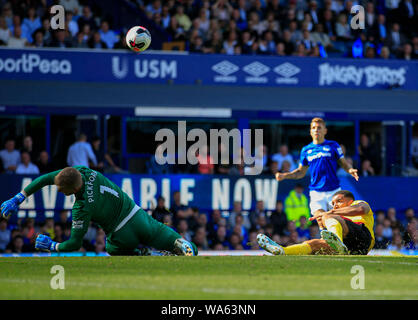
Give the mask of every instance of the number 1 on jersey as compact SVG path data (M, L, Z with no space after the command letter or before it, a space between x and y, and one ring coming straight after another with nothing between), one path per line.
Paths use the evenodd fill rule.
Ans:
M119 198L119 194L114 190L106 186L102 185L100 185L100 193L104 194L104 192L106 192L110 193L115 196Z

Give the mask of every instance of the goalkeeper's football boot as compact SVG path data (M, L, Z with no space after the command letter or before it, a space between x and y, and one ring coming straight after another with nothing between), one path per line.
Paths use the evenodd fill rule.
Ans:
M258 234L257 237L257 241L260 247L267 251L268 252L274 255L284 255L285 253L283 247L278 244L271 239L267 236L263 234Z
M191 242L188 241L182 238L179 238L175 240L173 252L177 255L192 256L196 256L198 253L197 247Z
M330 231L326 230L322 230L320 234L321 234L321 238L326 241L328 245L340 255L348 255L349 251L345 244L342 242L336 234Z

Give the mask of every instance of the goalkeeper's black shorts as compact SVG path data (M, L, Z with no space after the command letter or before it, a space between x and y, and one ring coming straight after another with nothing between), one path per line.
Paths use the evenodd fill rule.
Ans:
M372 237L369 230L367 228L363 223L355 223L348 219L344 219L348 227L348 234L344 237L343 242L347 247L350 255L367 255L372 241Z

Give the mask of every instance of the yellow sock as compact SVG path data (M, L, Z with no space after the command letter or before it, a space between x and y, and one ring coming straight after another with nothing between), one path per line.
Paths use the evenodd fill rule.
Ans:
M304 243L293 245L287 247L283 247L284 251L286 255L308 255L312 253L312 249L309 244L304 242Z
M343 241L343 231L342 226L340 223L340 222L333 218L330 218L325 221L325 225L328 231L330 231L337 235L340 240Z

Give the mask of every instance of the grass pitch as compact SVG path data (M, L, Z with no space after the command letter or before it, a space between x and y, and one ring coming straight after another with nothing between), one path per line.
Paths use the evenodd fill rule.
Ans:
M155 257L44 257L22 258L0 258L0 299L164 299L229 299L233 300L248 299L261 300L296 299L418 299L418 257L332 256L260 256L234 257L230 256L214 257L195 257L157 256ZM50 272L53 265L62 265L65 270L65 289L53 290L50 285L53 276ZM365 289L351 289L352 278L357 275L350 272L355 265L363 266L365 275Z

